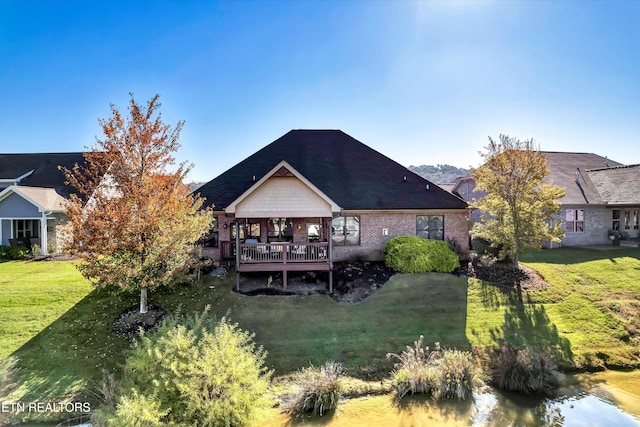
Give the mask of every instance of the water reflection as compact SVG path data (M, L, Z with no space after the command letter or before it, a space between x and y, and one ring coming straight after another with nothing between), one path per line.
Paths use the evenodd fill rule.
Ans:
M274 410L271 420L263 425L271 427L280 426L306 426L357 427L361 426L408 427L423 427L437 425L474 427L489 426L510 426L514 427L557 426L569 427L574 426L640 426L640 370L628 373L618 372L568 376L560 391L562 397L555 399L544 399L528 398L515 394L501 393L491 389L476 394L473 401L457 401L435 402L425 397L415 397L404 400L399 404L394 397L388 395L349 400L342 403L336 413L329 417L304 417L294 420Z

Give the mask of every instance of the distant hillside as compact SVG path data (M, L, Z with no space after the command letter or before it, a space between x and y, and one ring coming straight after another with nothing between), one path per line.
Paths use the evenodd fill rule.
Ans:
M466 169L448 165L439 165L433 166L434 165L409 166L410 170L436 184L453 183L456 178L468 175L472 169Z

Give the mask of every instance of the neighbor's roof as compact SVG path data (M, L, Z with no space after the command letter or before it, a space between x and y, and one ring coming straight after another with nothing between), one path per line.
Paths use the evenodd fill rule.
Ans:
M547 158L550 171L549 177L555 184L565 188L566 194L559 202L564 205L579 204L604 204L604 200L595 185L591 180L587 171L592 169L605 168L607 164L611 167L621 166L622 164L592 153L581 153L559 152L542 151L541 153Z
M58 213L64 211L64 204L66 199L56 192L56 190L52 188L32 187L17 185L13 185L0 192L0 201L5 197L9 195L13 192L18 194L27 200L39 207L41 211L49 211Z
M348 210L365 209L467 209L466 202L419 176L403 166L339 130L292 130L196 190L206 199L206 205L214 204L216 210L223 210L255 183L254 177L259 180L282 160L287 162L341 207Z
M607 168L602 168L590 170L587 173L592 182L608 205L640 205L640 165L635 165L622 166Z
M64 174L58 169L58 165L71 169L75 163L81 164L85 162L82 151L73 153L34 153L12 154L0 154L0 180L14 180L18 178L23 177L18 183L21 186L51 188L55 190L60 196L67 197L74 190L65 184L65 179Z

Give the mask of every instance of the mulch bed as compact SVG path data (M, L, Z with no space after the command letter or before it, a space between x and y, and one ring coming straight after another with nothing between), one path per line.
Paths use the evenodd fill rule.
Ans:
M454 272L456 274L474 278L509 288L516 288L519 282L522 290L534 291L544 289L551 285L535 270L527 266L520 264L518 269L509 263L499 262L489 258L476 256L472 256L468 262L462 263L461 267Z
M149 306L147 312L142 315L139 311L139 305L128 309L119 315L113 323L113 331L118 335L125 338L130 338L139 334L140 329L147 331L151 331L161 324L162 320L166 317L167 313L160 308Z

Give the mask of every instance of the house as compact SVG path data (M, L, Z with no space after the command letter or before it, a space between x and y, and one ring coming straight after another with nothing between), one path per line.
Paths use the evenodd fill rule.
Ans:
M562 220L565 234L560 243L548 242L547 247L610 244L613 230L618 231L627 239L637 239L640 207L640 165L627 166L596 154L563 152L542 151L550 169L549 180L565 189L565 195L560 201L561 211L558 219ZM475 190L475 184L470 176L459 181L452 191L471 203L473 199L482 195Z
M442 240L455 240L462 250L468 250L468 207L467 203L343 132L339 130L292 130L199 188L197 192L206 199L205 205L214 206L215 224L205 241L204 253L215 260L234 260L238 273L254 271L283 271L285 287L287 271L331 271L335 261L359 260L381 260L383 245L392 237L407 234Z
M26 246L37 245L41 248L42 254L57 250L61 231L58 225L64 217L64 202L73 189L65 184L65 177L58 167L63 166L71 169L74 164L84 162L83 152L71 153L4 154L0 154L0 245L13 246Z

